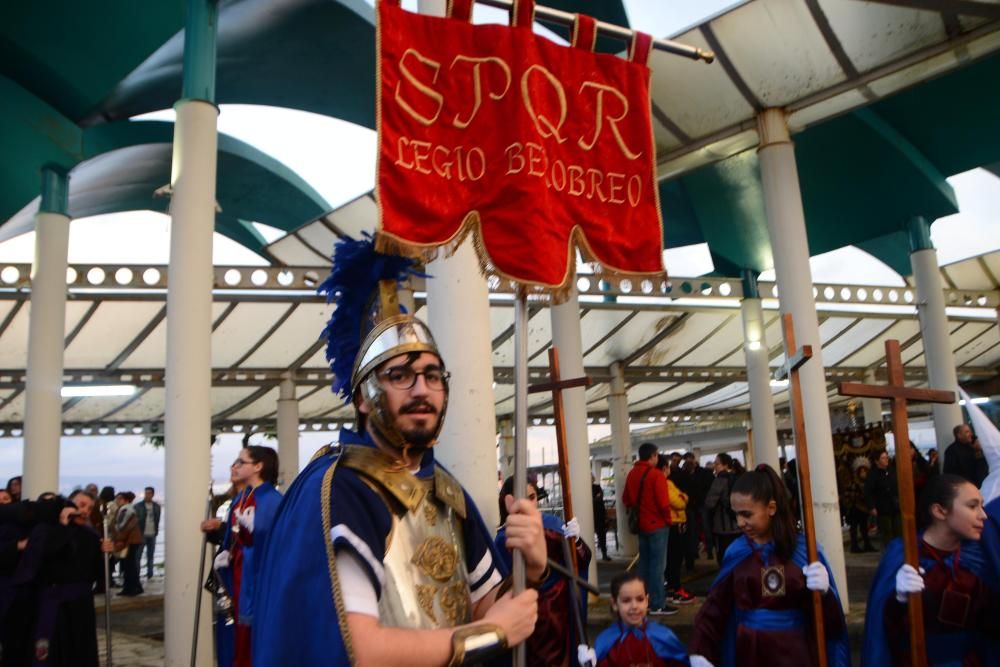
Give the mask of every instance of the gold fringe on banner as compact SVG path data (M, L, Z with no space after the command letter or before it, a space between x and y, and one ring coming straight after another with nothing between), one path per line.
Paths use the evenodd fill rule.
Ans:
M494 276L525 288L528 297L542 297L558 305L569 299L576 277L576 250L580 252L583 261L590 265L592 272L590 277L600 280L646 279L667 280L667 272L633 272L609 266L601 261L591 247L582 228L576 225L571 232L567 245L566 269L561 283L556 285L521 279L499 269L493 261L483 240L479 211L470 211L465 217L461 225L449 239L437 244L418 244L381 230L376 233L376 251L408 257L427 264L442 256L451 257L470 235L477 258L481 275L486 278Z

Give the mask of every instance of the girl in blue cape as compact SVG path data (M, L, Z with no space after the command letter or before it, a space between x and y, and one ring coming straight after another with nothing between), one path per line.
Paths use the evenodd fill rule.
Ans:
M244 487L233 500L226 519L221 547L213 565L223 579L232 600L235 626L231 635L217 622L217 658L219 666L248 667L251 663L251 632L255 607L255 588L260 568L260 562L281 498L280 492L275 488L279 467L278 455L272 448L246 444L231 466L231 481Z
M771 667L815 665L817 661L812 616L812 591L821 592L825 631L827 664L833 667L849 666L850 660L845 620L833 578L825 559L807 564L804 536L797 533L789 495L782 481L771 467L763 464L739 478L733 485L730 502L742 534L726 551L719 574L695 620L693 637L688 647L692 667L767 665Z
M630 667L634 665L648 665L652 667L677 667L690 665L687 651L669 628L647 620L649 598L643 578L637 572L625 572L615 577L611 583L611 609L618 620L598 636L595 646L598 667Z
M918 510L918 523L923 530L918 536L920 571L904 563L902 541L898 539L891 543L876 572L868 602L862 666L910 665L908 603L910 593L922 593L927 663L936 667L992 665L1000 664L996 633L1000 616L1000 593L988 587L983 554L979 543L986 519L981 494L975 486L957 475L941 474L933 477L924 490Z

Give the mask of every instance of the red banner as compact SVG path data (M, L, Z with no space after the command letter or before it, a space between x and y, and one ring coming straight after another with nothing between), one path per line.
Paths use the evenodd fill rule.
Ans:
M384 250L418 255L442 246L454 246L468 231L479 231L476 245L485 266L520 282L547 288L565 287L575 267L573 247L578 245L584 257L618 273L662 274L662 230L655 173L655 153L650 122L648 55L651 39L639 33L632 45L632 60L592 52L595 34L593 19L580 15L574 28L574 47L563 47L532 33L533 2L516 1L512 26L470 24L471 0L453 0L453 18L430 17L401 10L392 0L378 3L378 60L377 119L380 136L377 194L380 210L380 244Z

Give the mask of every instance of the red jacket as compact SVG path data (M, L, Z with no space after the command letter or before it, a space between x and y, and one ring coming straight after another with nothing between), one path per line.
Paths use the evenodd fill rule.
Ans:
M650 532L671 525L670 510L667 481L664 475L650 462L641 460L636 462L627 477L623 500L625 505L630 508L639 505L639 532ZM640 482L648 469L642 489L642 499L638 498Z

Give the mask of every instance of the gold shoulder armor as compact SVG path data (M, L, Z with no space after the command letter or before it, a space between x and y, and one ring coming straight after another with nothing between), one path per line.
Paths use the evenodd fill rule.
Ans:
M415 510L420 504L427 493L427 487L408 471L395 468L392 460L374 448L359 446L345 446L339 460L339 464L357 471L376 483L397 500L409 511Z
M466 517L466 507L464 491L461 486L455 478L441 467L435 464L435 473L434 478L435 496L443 503L454 511L463 521Z

